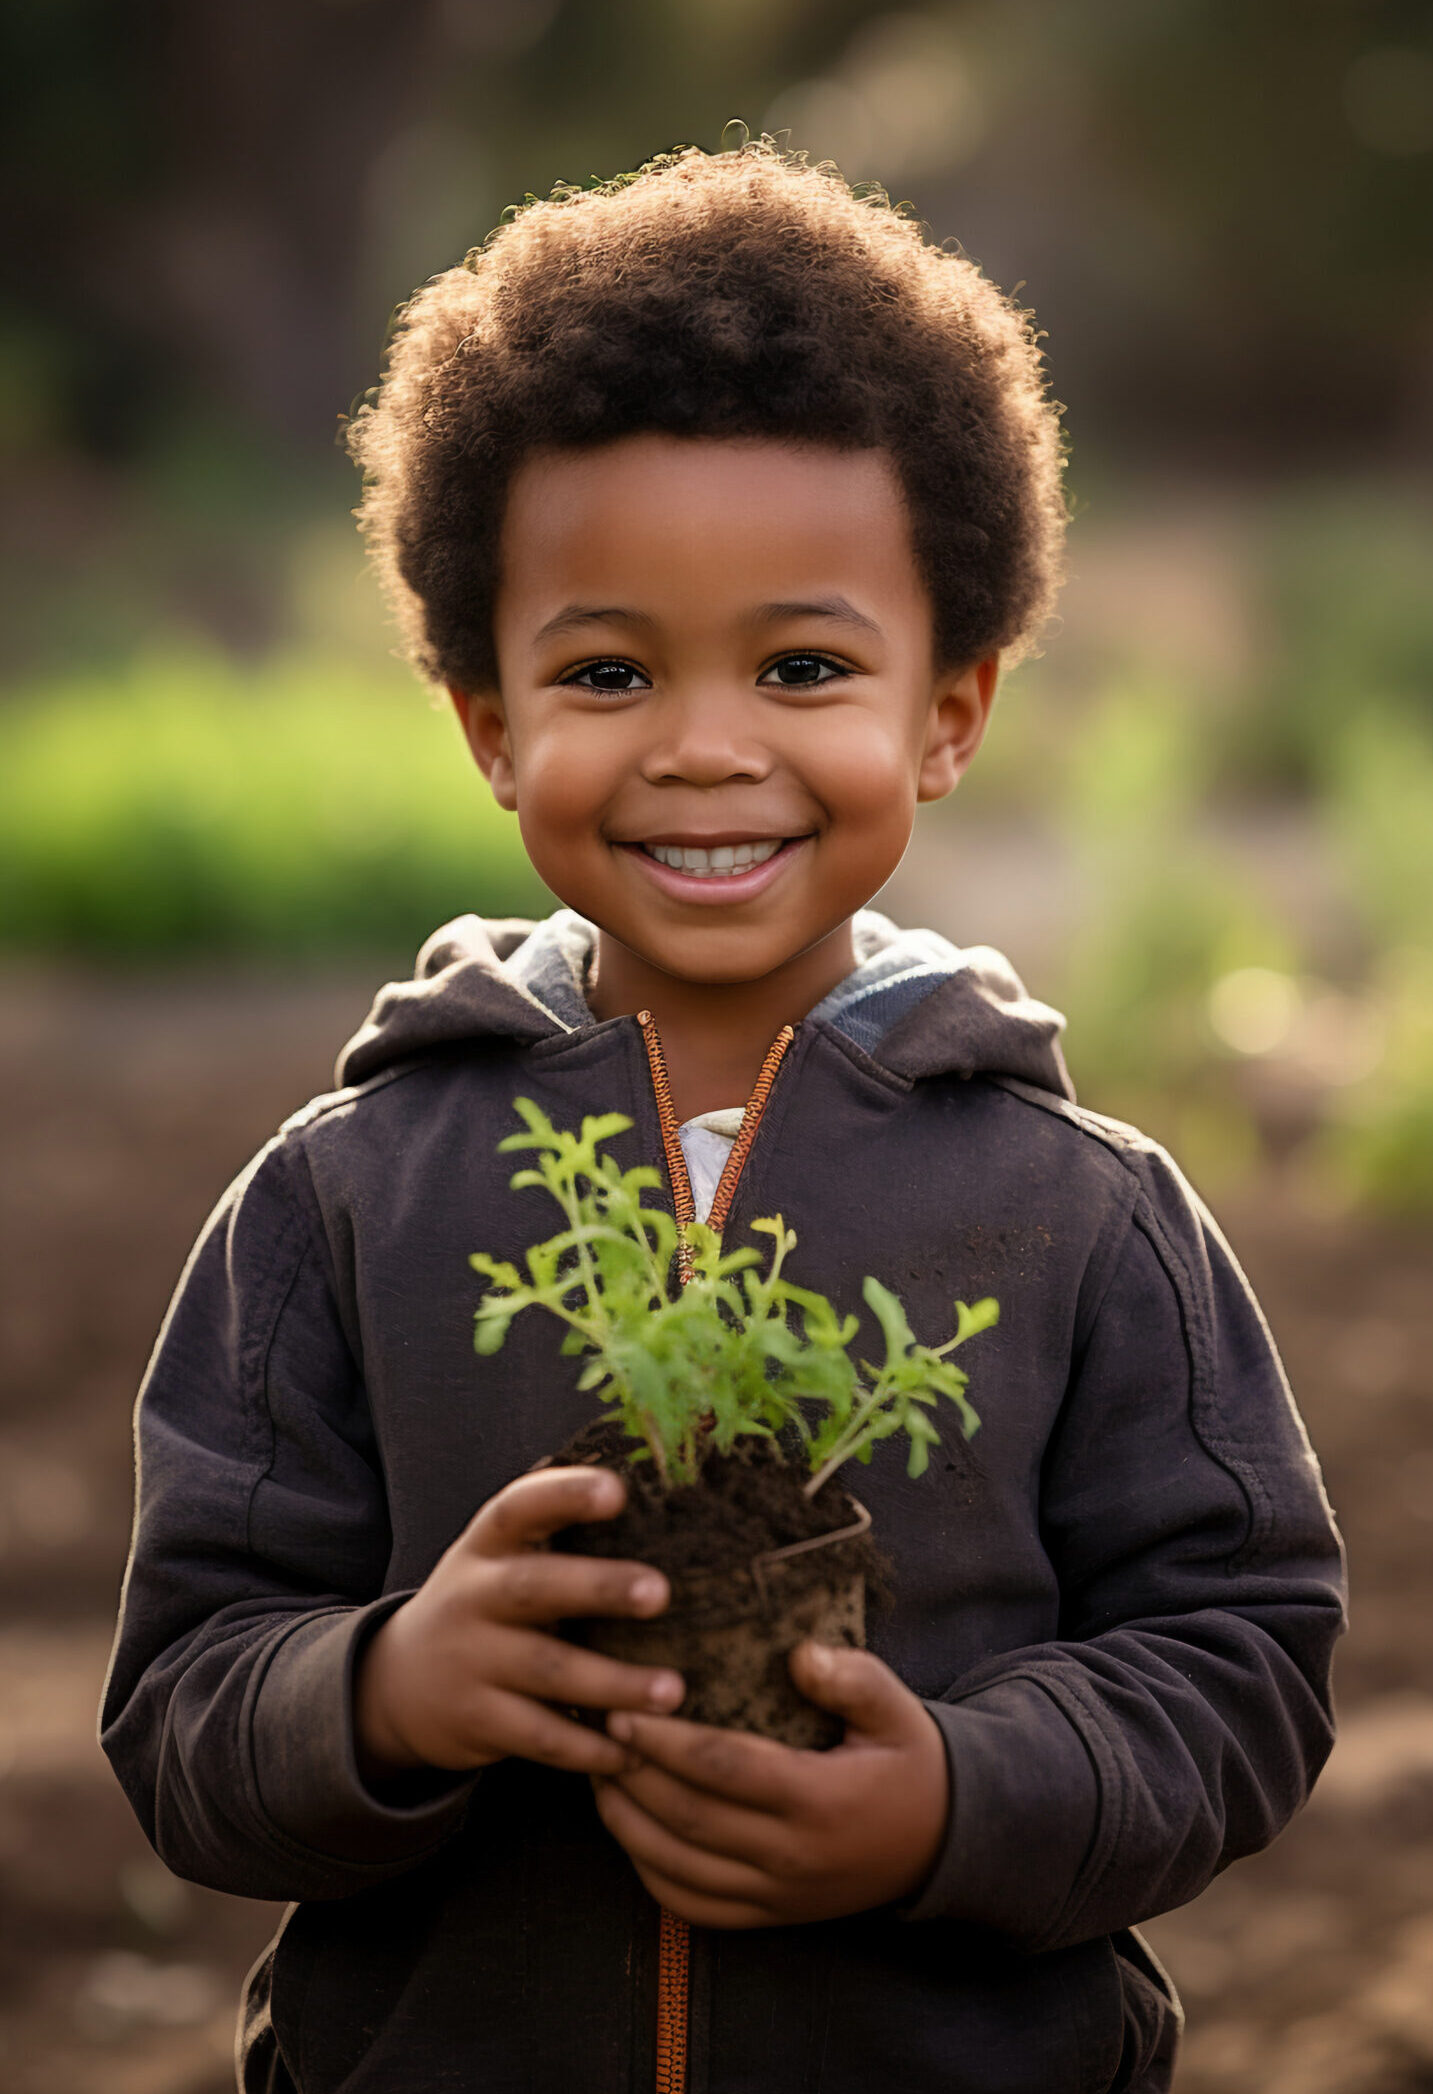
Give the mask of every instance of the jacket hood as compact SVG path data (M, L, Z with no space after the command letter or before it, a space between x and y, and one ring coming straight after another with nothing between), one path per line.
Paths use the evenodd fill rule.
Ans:
M1030 997L1007 959L989 946L959 948L931 930L901 930L876 911L861 911L854 920L857 967L810 1014L811 1021L828 1023L892 1073L911 1080L947 1074L1012 1077L1065 1097L1074 1096L1058 1040L1064 1021L1058 1012ZM539 922L463 915L432 934L419 953L413 979L381 988L366 1021L341 1052L335 1073L339 1087L363 1082L384 1069L427 1050L489 1038L529 1043L594 1024L582 988L596 937L595 927L568 909Z

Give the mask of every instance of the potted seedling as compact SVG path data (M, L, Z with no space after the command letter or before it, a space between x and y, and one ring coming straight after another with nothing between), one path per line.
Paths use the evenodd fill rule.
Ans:
M585 1118L579 1133L558 1130L529 1099L514 1101L524 1127L499 1143L500 1151L533 1153L511 1186L546 1190L563 1212L564 1227L525 1253L526 1271L479 1251L469 1261L489 1284L475 1315L477 1352L497 1353L515 1316L539 1308L565 1325L562 1353L581 1361L577 1384L605 1407L555 1460L601 1462L623 1473L629 1498L618 1519L567 1528L553 1545L579 1553L636 1558L662 1568L672 1586L671 1606L655 1620L606 1619L572 1625L584 1641L624 1660L673 1666L686 1680L683 1716L813 1747L834 1742L840 1724L797 1694L786 1656L803 1639L864 1644L866 1588L884 1581L867 1514L840 1479L848 1462L868 1463L877 1441L905 1433L910 1475L920 1476L940 1435L930 1413L946 1397L968 1439L979 1423L952 1353L999 1318L995 1300L955 1304L955 1333L934 1348L917 1342L899 1300L872 1276L862 1286L885 1352L879 1365L853 1354L861 1322L786 1275L796 1238L779 1215L750 1225L768 1244L725 1250L714 1231L642 1202L662 1181L651 1167L621 1168L600 1146L633 1124L619 1113Z

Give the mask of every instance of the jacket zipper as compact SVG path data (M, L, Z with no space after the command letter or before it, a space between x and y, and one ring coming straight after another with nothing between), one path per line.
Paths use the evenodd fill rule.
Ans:
M692 1277L693 1257L687 1231L696 1215L666 1063L656 1023L649 1010L637 1012L647 1054L678 1233L677 1259L679 1283L685 1286ZM719 1235L723 1232L734 1196L768 1101L777 1072L794 1036L793 1026L783 1026L766 1054L712 1201L707 1224Z
M636 1014L644 1039L658 1115L660 1133L671 1190L678 1237L677 1260L679 1281L684 1287L692 1277L693 1261L687 1230L695 1218L695 1205L680 1139L679 1126L659 1034L651 1011L643 1010Z
M689 2009L690 1928L684 1920L660 1907L655 2094L686 2094ZM685 1286L693 1276L693 1255L686 1231L697 1217L660 1037L650 1010L636 1014L646 1048L677 1227L677 1263L679 1283ZM789 1024L778 1033L763 1062L712 1201L707 1224L721 1235L777 1073L795 1034Z
M690 1930L686 1922L663 1906L659 1908L659 1954L655 2094L686 2094L689 2003Z

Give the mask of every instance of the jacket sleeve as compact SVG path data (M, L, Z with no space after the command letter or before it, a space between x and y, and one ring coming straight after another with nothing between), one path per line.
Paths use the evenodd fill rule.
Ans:
M1342 1551L1312 1454L1261 1311L1217 1227L1161 1151L1127 1154L1137 1187L1133 1206L1090 1275L1069 1391L1043 1466L1042 1527L1063 1595L1059 1640L991 1659L927 1705L944 1734L953 1790L946 1844L932 1876L906 1916L954 1918L995 1928L1031 1950L1065 1946L1128 1926L1193 1899L1228 1862L1266 1846L1305 1799L1332 1743L1329 1661L1344 1620Z
M352 1673L365 1639L407 1594L382 1594L391 1537L366 1394L327 1280L326 1248L302 1196L303 1159L282 1136L258 1157L220 1202L191 1254L150 1362L136 1414L137 1481L134 1535L101 1719L101 1740L154 1848L176 1874L234 1894L282 1900L338 1896L410 1867L458 1828L473 1783L457 1777L418 1777L399 1805L379 1800L358 1778L352 1716Z

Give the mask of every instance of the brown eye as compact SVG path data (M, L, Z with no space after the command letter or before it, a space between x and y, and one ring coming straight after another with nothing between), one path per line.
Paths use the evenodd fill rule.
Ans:
M795 653L782 658L767 672L764 681L773 678L786 687L818 687L846 673L839 664L817 654Z
M608 659L589 664L562 680L572 686L618 695L646 686L647 680L634 665L615 659Z

